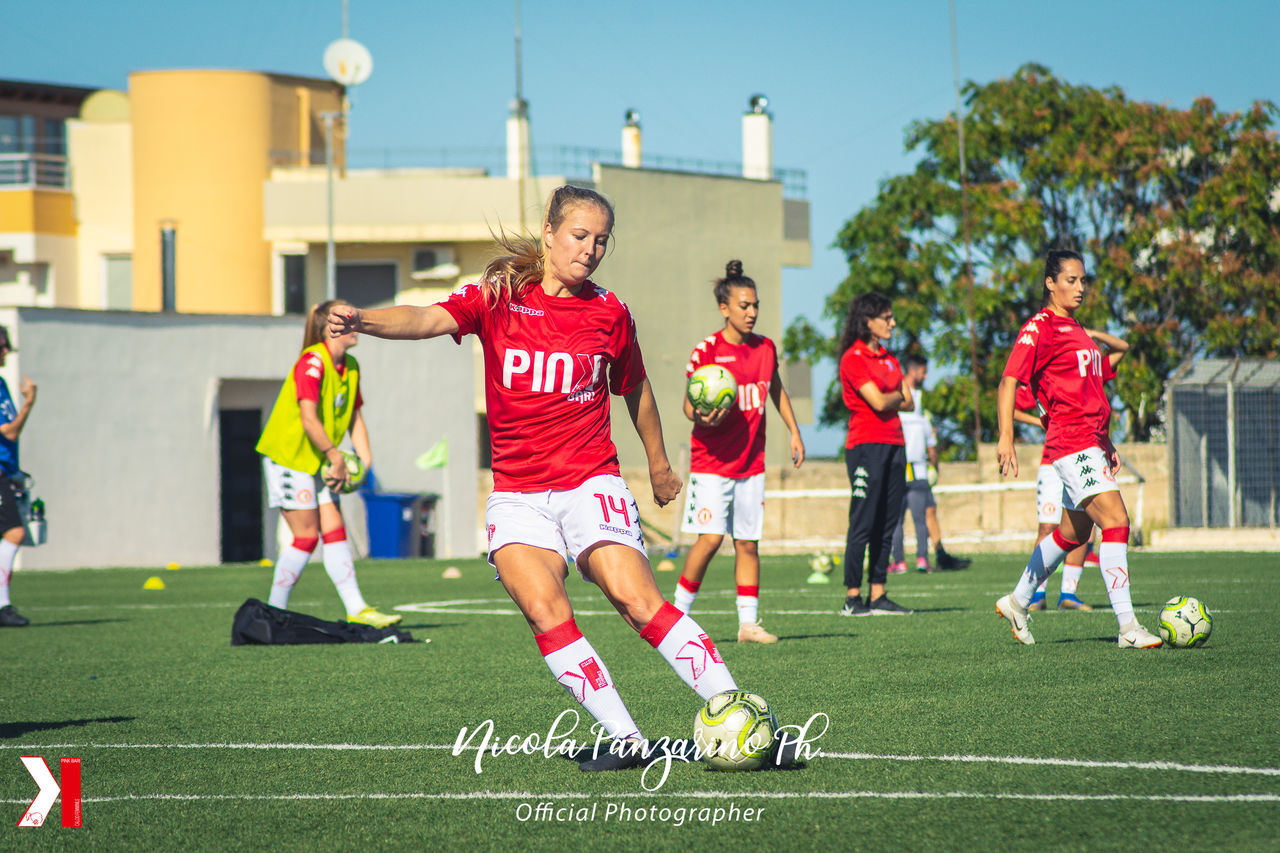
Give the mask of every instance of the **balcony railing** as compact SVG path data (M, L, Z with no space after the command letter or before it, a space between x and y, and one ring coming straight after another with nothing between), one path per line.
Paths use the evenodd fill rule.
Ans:
M34 188L65 189L69 188L69 169L67 157L58 155L18 153L20 154L0 154L0 189L23 189Z
M347 167L355 169L392 169L415 168L451 169L478 169L489 175L505 176L507 168L507 152L505 148L489 147L405 147L401 148L353 148L348 150ZM532 151L531 170L534 175L563 175L570 178L588 178L593 163L620 165L622 161L621 151L578 146L535 146ZM646 168L701 174L741 177L743 165L739 162L645 154L641 165ZM304 165L325 166L324 149L315 149L307 156L295 151L277 150L270 152L271 165L282 167ZM803 170L774 168L774 179L782 182L785 197L800 199L807 198L807 173Z

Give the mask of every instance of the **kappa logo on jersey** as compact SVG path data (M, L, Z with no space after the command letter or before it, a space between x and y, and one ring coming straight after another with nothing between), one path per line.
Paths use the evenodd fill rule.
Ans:
M591 400L594 396L594 390L602 374L604 361L602 355L580 354L573 355L561 352L528 351L516 348L506 349L503 358L502 384L508 389L542 393L559 393L567 395L574 400Z
M308 355L306 364L305 375L318 379L321 378L323 371L323 361L317 354L313 353Z
M539 309L532 308L516 303L509 303L508 307L511 311L528 315L540 317L545 315L545 312Z
M864 488L855 488L852 493L853 497L862 498L866 499L867 494Z
M860 466L855 469L855 477L860 478L864 478L869 476L869 473L864 467Z
M1082 485L1085 488L1090 488L1097 485L1097 480L1092 477L1087 477L1089 478L1085 479Z
M714 359L716 363L727 363L736 361L737 357L733 355L727 356L718 356Z
M1021 345L1035 345L1035 340L1030 334L1024 334L1018 339L1017 343Z
M1080 464L1087 463L1089 457L1087 453L1079 453L1075 459L1075 464Z

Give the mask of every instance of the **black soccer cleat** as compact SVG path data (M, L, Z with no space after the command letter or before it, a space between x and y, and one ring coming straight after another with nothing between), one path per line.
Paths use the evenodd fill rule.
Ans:
M970 566L972 561L969 558L957 557L941 548L936 549L937 564L939 569L944 570L958 570L966 568Z
M29 620L18 613L11 604L0 608L0 626L7 627L20 627L29 625Z
M579 769L583 772L602 772L631 769L646 766L667 756L667 752L659 746L650 744L646 741L628 739L616 748L602 749L596 757L590 757L590 751L587 757L579 762Z

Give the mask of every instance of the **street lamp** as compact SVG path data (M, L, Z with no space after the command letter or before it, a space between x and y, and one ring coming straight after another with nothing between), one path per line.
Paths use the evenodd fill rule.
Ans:
M340 111L325 111L320 114L325 126L326 165L327 173L327 205L326 290L326 301L336 299L336 268L334 234L334 121L344 114Z

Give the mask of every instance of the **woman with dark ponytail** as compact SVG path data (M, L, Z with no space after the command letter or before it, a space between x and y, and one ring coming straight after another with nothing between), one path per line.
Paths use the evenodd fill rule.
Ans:
M848 616L911 614L910 610L889 599L885 591L893 534L902 512L905 493L905 440L898 412L914 410L914 401L897 359L884 346L896 325L890 300L880 293L868 292L852 301L840 349L841 355L839 372L843 401L851 413L845 449L845 461L851 485L851 499L844 561L847 596L841 614ZM864 602L861 590L864 556L867 560L870 599Z
M743 274L742 261L729 260L724 277L715 281L714 294L725 325L694 347L685 376L702 366L715 364L726 368L739 383L736 405L708 413L696 410L686 396L684 403L684 415L694 423L691 442L691 471L682 531L698 535L687 556L675 594L675 607L689 613L709 564L727 532L734 540L739 642L776 643L778 638L761 627L759 616L759 569L758 542L762 535L765 470L765 400L770 398L790 432L790 458L797 469L803 461L805 450L793 410L779 373L776 347L772 340L753 331L760 310L755 281Z

